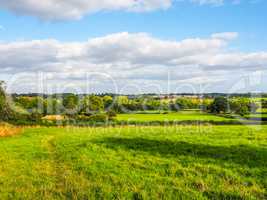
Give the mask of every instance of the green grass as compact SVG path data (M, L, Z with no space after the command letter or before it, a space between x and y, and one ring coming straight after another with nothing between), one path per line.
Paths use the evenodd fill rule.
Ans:
M160 122L169 121L212 121L216 122L233 121L233 120L234 119L217 116L211 114L198 111L181 111L181 112L162 114L155 114L151 113L147 114L118 114L117 118L115 118L119 121L130 121L139 122L143 122L162 121Z
M267 113L267 109L265 108L259 108L257 112L260 113Z
M267 121L267 109L260 109L255 113L244 116L249 119L258 119L258 120L262 119L263 121Z
M253 114L250 114L246 116L249 117L254 117L252 118L256 117L263 118L267 118L267 113L257 113Z
M133 127L97 128L26 128L22 134L8 138L0 138L0 199L113 199L267 199L267 126L174 126L172 127Z

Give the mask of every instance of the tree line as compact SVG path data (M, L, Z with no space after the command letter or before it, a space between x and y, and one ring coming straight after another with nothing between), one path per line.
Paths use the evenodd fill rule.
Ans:
M254 113L259 107L261 103L262 108L267 108L267 100L262 99L261 102L255 102L253 99L245 97L234 97L228 98L221 96L213 98L186 98L186 97L174 99L162 99L154 98L151 96L139 96L136 98L130 99L126 96L92 95L75 95L77 94L51 95L44 96L38 95L34 96L30 95L17 95L9 98L5 91L4 82L0 82L0 120L4 121L13 120L21 120L38 121L43 117L49 115L63 115L72 118L83 120L99 120L113 119L117 113L127 113L131 112L156 110L169 112L173 112L188 109L199 109L203 111L218 114L232 113L244 116L250 113Z

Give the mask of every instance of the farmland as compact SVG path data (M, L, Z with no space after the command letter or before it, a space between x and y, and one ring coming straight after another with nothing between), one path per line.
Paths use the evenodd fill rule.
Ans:
M130 99L126 96L115 98L107 96L67 94L62 96L41 97L15 96L15 107L10 106L4 87L0 88L0 140L0 199L127 199L139 200L144 199L267 199L267 175L267 127L264 118L266 114L266 103L260 104L246 98L228 99L222 96L203 101L187 98L179 98L174 101L166 101L162 103L160 99L146 98Z
M153 113L145 114L140 113L132 114L120 114L117 116L117 120L120 121L128 121L145 122L160 121L158 122L171 121L213 121L217 122L228 121L233 121L233 119L214 115L195 110L191 110L193 111L183 111L170 113L162 114L164 113L158 114Z
M185 126L149 127L81 128L70 127L62 128L24 128L21 134L0 139L0 186L1 199L172 199L176 198L185 199L267 199L267 126L227 126Z

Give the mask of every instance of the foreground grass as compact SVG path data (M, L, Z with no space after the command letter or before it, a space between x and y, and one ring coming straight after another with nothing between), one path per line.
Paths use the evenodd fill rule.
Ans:
M26 128L23 134L7 138L0 138L0 193L1 199L267 199L267 126L178 126L176 127L128 127L106 128Z

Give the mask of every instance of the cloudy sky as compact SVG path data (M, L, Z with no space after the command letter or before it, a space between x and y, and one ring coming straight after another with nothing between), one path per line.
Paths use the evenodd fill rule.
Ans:
M93 92L139 93L198 92L267 92L267 2L263 0L115 0L47 0L42 2L33 0L0 0L0 80L6 80L8 91L21 93L34 92L43 92L47 93L66 92L88 93Z

